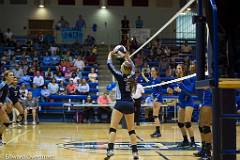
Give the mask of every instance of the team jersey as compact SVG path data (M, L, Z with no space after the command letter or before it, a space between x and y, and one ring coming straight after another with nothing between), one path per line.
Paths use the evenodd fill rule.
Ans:
M206 89L208 90L203 90L203 102L202 106L212 106L212 94L210 89Z
M5 102L8 95L9 86L8 86L4 81L0 83L0 102L3 103Z
M130 82L128 82L128 79L134 76L135 72L135 67L132 61L130 62L132 65L132 71L130 75L128 76L125 75L119 71L116 70L112 63L112 59L108 59L107 61L107 65L110 71L113 75L115 78L117 82L116 96L116 100L121 100L125 101L126 100L133 101L132 96L131 98L132 94L130 88Z
M161 86L156 86L158 87L153 87L152 90L152 96L155 97L156 97L163 94L163 93L167 93L166 92ZM154 85L158 84L162 82L160 78L159 77L155 78L152 78L152 77L147 80L150 80L146 83L149 85Z
M191 79L186 79L178 83L176 83L175 82L174 87L178 87L182 90L180 91L182 92L178 93L180 106L188 105L192 105L193 103L193 101L192 96L195 91L195 81L190 78Z
M20 94L19 89L20 91L19 87L11 85L10 87L9 85L9 97L8 95L9 99L13 102L14 105L17 101L18 102L19 97L20 99Z

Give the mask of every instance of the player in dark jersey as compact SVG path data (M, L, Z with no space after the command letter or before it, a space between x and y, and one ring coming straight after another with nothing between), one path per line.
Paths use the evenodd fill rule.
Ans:
M159 116L160 108L162 104L163 100L162 96L165 92L166 94L166 90L164 89L160 86L156 87L153 87L152 90L152 97L154 101L153 104L153 115L156 129L154 133L149 136L153 137L159 137L161 136L160 129L160 123ZM156 68L154 67L152 67L151 70L151 77L149 78L146 77L142 71L142 76L144 79L148 84L149 85L153 85L161 83L161 80L159 76L158 77L158 72Z
M136 89L136 84L134 76L135 72L135 67L129 56L128 52L124 54L125 61L122 63L121 67L121 71L117 71L114 67L112 61L112 56L117 53L113 51L111 51L108 56L107 65L109 69L115 78L117 82L116 101L116 103L112 112L111 125L110 124L109 135L109 141L107 151L107 157L104 159L107 160L112 156L114 155L114 143L116 135L116 130L119 123L123 116L124 115L127 125L128 132L130 137L132 152L134 160L135 159L139 159L137 145L137 139L134 126L134 102L131 96L133 91L134 93Z
M9 87L9 96L8 96L10 100L11 100L14 107L15 108L16 108L19 113L18 117L17 118L17 122L21 122L23 120L24 114L23 106L22 105L19 101L20 96L19 87L17 85L18 81L16 77L15 76L13 82Z
M9 86L13 81L14 77L13 72L9 71L5 71L4 73L4 77L3 81L0 85L0 147L3 143L2 138L3 133L8 126L10 125L10 121L6 111L7 110L10 108L11 108L12 103L11 102L7 96L8 96Z
M179 104L178 115L178 126L180 129L183 137L183 141L179 144L179 147L183 147L188 146L194 147L196 146L195 143L194 134L191 123L192 115L194 108L192 96L195 90L195 83L194 79L193 79L189 78L191 79L186 79L178 83L174 83L174 90L178 95ZM183 65L179 64L176 68L176 74L178 78L185 76L185 71L186 71ZM188 132L191 142L189 143L187 132Z
M212 116L212 94L209 88L202 91L203 96L202 97L202 106L200 107L199 120L199 129L201 136L202 143L202 147L200 151L196 153L194 153L194 156L199 157L200 157L205 160L211 160L211 156L212 140L211 128Z

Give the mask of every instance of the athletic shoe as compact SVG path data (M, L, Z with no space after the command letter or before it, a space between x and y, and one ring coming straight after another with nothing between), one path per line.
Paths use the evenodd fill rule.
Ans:
M26 121L24 121L24 125L27 125L29 123Z
M134 152L132 153L133 157L134 160L138 160L139 158L138 152Z
M114 151L112 150L107 150L106 156L108 156L103 159L105 160L109 160L111 156L112 157L114 155Z
M190 142L190 147L194 149L198 147L197 146L195 142Z
M31 123L34 125L36 125L36 122L34 121Z
M204 150L202 148L201 150L195 153L192 154L196 157L202 157L204 154Z
M197 160L212 160L212 157L210 156L205 155L200 158Z
M153 137L151 138L156 138L161 137L161 133L155 132L149 136Z
M176 146L178 147L182 148L180 147L185 147L189 146L189 142L187 141L183 141L181 142Z

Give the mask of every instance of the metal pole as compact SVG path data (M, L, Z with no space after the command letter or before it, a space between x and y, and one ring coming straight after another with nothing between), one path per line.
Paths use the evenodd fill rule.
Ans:
M198 0L198 16L194 16L193 18L193 22L196 23L196 57L196 61L197 61L196 65L197 81L204 80L205 78L205 66L206 62L205 57L205 45L206 47L205 38L205 33L206 19L207 18L203 17L203 11L202 0Z

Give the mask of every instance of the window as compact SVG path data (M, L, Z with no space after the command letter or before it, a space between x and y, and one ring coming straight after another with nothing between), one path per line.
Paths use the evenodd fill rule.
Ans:
M99 5L100 4L100 0L83 0L83 5L93 5L91 6Z
M178 16L176 20L176 35L177 39L195 39L196 37L196 25L194 24L192 24L192 16L196 14L195 13L189 12Z
M132 6L146 7L148 6L148 0L132 0Z
M61 5L75 5L75 0L58 0L58 4Z
M124 0L108 0L107 3L109 6L124 6Z
M27 4L27 0L10 0L10 4Z

